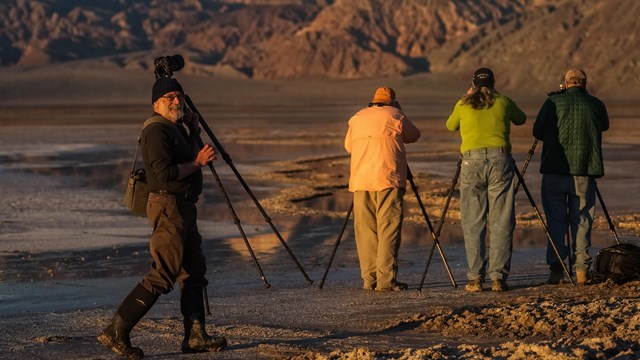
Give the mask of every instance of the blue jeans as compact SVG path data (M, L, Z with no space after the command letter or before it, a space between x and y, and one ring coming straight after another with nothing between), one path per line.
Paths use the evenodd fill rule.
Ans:
M513 160L509 152L500 147L469 150L463 154L460 177L461 222L464 235L468 267L467 278L471 280L485 277L485 266L487 219L490 233L489 266L488 276L493 280L505 280L509 275L512 250L513 231L515 227L514 180Z
M548 174L544 174L542 181L542 201L549 232L562 260L566 259L570 252L576 271L588 271L592 262L589 252L591 245L591 234L593 219L595 212L595 182L593 178L588 176L579 176ZM550 243L547 247L546 259L551 268L561 267L560 263ZM569 228L573 240L571 252L565 242L565 236Z

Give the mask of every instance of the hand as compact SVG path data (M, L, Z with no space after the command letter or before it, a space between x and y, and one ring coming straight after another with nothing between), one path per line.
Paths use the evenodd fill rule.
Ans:
M202 167L206 166L206 165L214 160L215 160L215 151L213 147L208 144L205 144L203 148L198 153L194 162L196 166Z
M476 87L472 86L467 90L466 94L468 95L473 93L475 89L475 88Z

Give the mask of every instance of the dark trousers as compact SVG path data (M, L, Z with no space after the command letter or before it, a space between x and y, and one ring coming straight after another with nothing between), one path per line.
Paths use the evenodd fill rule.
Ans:
M171 292L176 281L179 281L180 288L204 288L208 283L205 277L206 271L206 261L201 247L202 239L197 227L197 211L195 202L185 199L166 194L150 193L147 208L147 216L153 227L153 231L150 241L150 251L153 261L150 271L143 279L141 283L145 288L156 295L165 294Z

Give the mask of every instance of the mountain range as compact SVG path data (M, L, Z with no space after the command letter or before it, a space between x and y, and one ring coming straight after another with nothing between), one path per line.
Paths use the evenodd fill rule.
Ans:
M557 86L564 72L571 67L580 67L588 73L591 91L623 94L640 88L640 49L638 45L640 2L633 0L246 0L199 0L165 1L105 0L98 2L75 0L4 0L0 5L0 69L32 69L70 62L92 62L98 66L113 66L127 70L152 69L154 57L180 53L186 60L185 74L261 80L285 79L364 79L427 74L450 74L459 80L468 78L476 67L487 66L494 70L500 86L511 90L529 86L551 88Z

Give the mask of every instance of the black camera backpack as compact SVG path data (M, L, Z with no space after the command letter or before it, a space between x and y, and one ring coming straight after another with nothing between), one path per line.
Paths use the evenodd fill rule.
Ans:
M616 245L602 249L596 256L594 263L594 280L601 281L611 280L617 284L640 279L640 247L632 244L625 243Z

